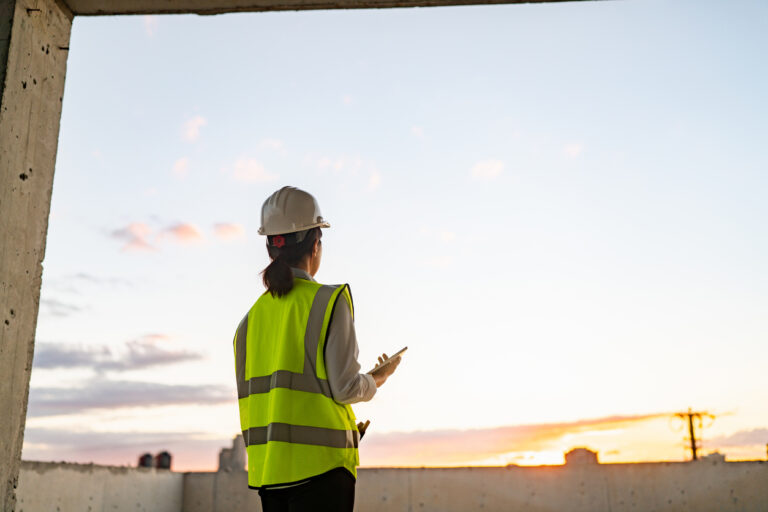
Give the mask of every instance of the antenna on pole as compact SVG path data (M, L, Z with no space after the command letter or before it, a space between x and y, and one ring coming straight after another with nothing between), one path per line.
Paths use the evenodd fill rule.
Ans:
M675 417L687 422L689 434L689 438L685 439L690 443L688 447L690 448L693 461L698 460L698 451L701 447L701 436L697 440L696 430L701 431L704 427L703 423L705 418L714 420L715 416L705 411L693 411L690 407L687 412L675 413Z

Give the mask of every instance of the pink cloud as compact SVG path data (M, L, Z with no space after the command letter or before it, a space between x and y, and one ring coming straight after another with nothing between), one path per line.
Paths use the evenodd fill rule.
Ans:
M184 123L183 130L183 135L186 140L190 142L193 142L199 139L200 133L201 128L207 124L207 120L203 117L199 115L193 117Z
M244 226L234 223L218 223L214 225L214 231L216 236L224 240L231 240L244 238L245 234Z
M474 179L481 180L492 180L498 178L503 173L505 165L503 161L495 159L489 159L487 160L478 161L473 167L471 171L471 175Z
M582 144L578 143L570 143L563 146L563 151L568 157L572 158L576 158L582 153L584 148Z
M185 177L188 173L189 162L189 158L185 157L177 159L174 164L172 170L175 176L181 178Z
M264 165L260 162L251 158L241 158L235 163L233 175L234 179L241 182L250 183L258 183L275 181L278 177L278 176L267 171Z
M112 237L126 242L122 249L123 251L138 250L157 250L154 246L150 244L148 239L152 234L152 228L146 224L138 222L134 222L123 228L118 229L111 232Z
M193 243L202 241L204 237L199 229L195 225L187 223L178 223L163 230L163 235L170 237L178 242L185 243Z
M143 21L146 34L150 37L152 37L156 34L158 25L158 17L150 15L143 16Z
M172 339L170 335L161 333L148 333L140 338L149 342L162 342L169 341Z

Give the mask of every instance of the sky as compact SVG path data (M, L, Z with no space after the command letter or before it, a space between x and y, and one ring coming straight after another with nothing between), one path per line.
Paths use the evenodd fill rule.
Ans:
M768 357L768 155L768 73L763 61L768 42L768 5L760 1L618 1L379 10L75 18L70 48L23 456L26 460L64 460L133 466L141 453L170 450L178 470L210 470L238 430L232 338L239 320L263 291L259 272L269 263L259 230L261 202L282 185L295 185L314 194L332 227L325 232L319 282L351 284L362 367L372 367L377 354L410 347L400 367L370 403L354 406L358 418L372 421L360 451L363 466L558 464L572 447L596 449L602 462L685 460L685 430L674 413L691 409L713 414L703 422L703 451L724 453L730 460L765 458L768 428L765 362Z

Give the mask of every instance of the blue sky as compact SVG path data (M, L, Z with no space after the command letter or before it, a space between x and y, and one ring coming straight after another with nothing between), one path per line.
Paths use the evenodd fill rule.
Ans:
M763 66L768 8L759 1L626 1L417 9L75 19L73 30L47 248L25 457L132 463L142 442L172 443L186 468L215 464L215 449L237 430L230 341L239 319L262 290L258 273L268 262L258 230L260 205L273 190L289 183L313 192L332 226L324 235L324 259L318 280L352 284L363 368L371 365L377 353L411 347L402 366L371 403L357 407L358 417L373 420L372 446L397 432L508 428L523 425L578 425L593 418L643 418L693 407L711 410L720 416L706 432L731 456L763 456L768 415L762 371L768 351L768 208L767 204L768 76ZM682 457L680 433L664 427L652 431L659 450L629 446L643 431L605 423L631 433L600 445L621 460ZM119 457L86 441L96 436L134 440ZM45 442L47 429L72 433L69 448ZM736 451L727 439L757 432ZM503 453L537 451L511 445Z

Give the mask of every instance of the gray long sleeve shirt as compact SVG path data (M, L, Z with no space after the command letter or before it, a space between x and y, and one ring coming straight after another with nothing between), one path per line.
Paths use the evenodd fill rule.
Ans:
M325 350L325 365L331 392L335 401L342 404L351 404L363 401L368 401L375 395L377 388L374 379L370 374L360 373L361 367L357 360L359 351L351 310L346 300L338 300L335 305L331 323L328 328L328 334ZM301 269L292 268L295 277L311 281L316 281L308 273Z

